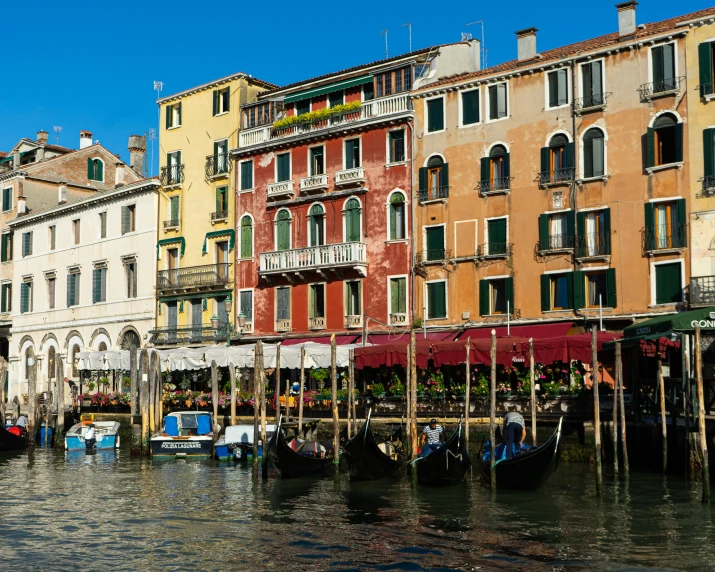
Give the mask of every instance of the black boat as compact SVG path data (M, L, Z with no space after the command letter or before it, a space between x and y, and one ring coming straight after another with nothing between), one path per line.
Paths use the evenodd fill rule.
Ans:
M350 467L350 480L370 480L393 476L399 466L399 462L381 450L370 427L370 413L368 418L359 432L345 444L344 448L347 453Z
M27 444L27 440L25 436L19 436L14 434L7 430L4 426L0 425L0 452L19 451L25 450Z
M317 443L302 442L294 451L284 440L280 419L278 425L267 445L263 461L265 474L269 465L274 466L280 478L287 478L302 477L327 471L333 464L333 458L327 456L327 452Z
M514 489L535 489L542 485L558 467L563 417L560 418L556 429L549 439L541 445L518 455L511 459L498 460L496 464L496 476L497 488ZM490 477L490 461L483 459L483 469L488 480Z
M462 421L461 416L458 427L448 440L440 447L425 457L419 457L408 465L408 475L412 464L416 464L418 483L424 485L451 485L461 482L471 466L471 461L465 443L462 427Z

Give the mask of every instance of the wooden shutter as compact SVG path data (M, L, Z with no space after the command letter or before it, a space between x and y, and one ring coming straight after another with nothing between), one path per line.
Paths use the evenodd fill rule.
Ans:
M130 214L128 206L122 206L121 214L122 234L126 234L126 233L130 232Z
M358 201L355 199L349 199L346 211L346 242L360 242L360 224L361 210Z
M505 289L505 297L508 304L508 312L513 315L514 311L514 281L513 277L509 277L504 279Z
M583 143L584 173L583 174L585 178L589 178L594 176L594 154L593 150L594 144L594 140L591 138L585 138L584 136Z
M653 66L652 73L653 83L658 84L664 80L664 61L663 50L664 46L659 46L652 48L651 52L652 66ZM654 86L656 90L660 89L659 85Z
M581 66L582 76L582 88L584 99L583 107L589 107L592 102L592 97L589 96L594 95L593 82L592 75L594 70L591 64L588 63Z
M249 216L244 216L241 220L241 258L252 258L252 222Z
M10 234L6 233L1 235L0 256L0 262L4 262L8 260L9 235Z
M277 250L288 250L290 247L290 218L279 218L277 225Z
M698 45L699 65L699 70L700 92L701 97L711 94L715 91L712 84L713 80L712 73L713 68L712 53L712 42L705 42Z
M284 153L277 156L278 164L278 182L284 181L288 181L290 178L290 153Z
M670 81L674 78L675 72L675 62L674 58L675 54L675 45L672 43L663 45L662 49L663 57L663 79L666 80L666 84L665 89L672 89L676 86Z
M675 162L682 162L684 155L683 151L684 141L684 137L683 133L684 129L684 125L681 121L675 125Z
M490 314L490 295L489 280L479 280L479 311L481 316L485 316Z
M677 263L660 265L656 266L656 304L680 302L682 298L681 271L681 266L679 262L675 262Z
M92 159L88 157L87 162L87 176L89 180L95 180L94 167L94 163Z
M703 146L704 168L704 177L715 177L715 128L711 128L703 130Z
M548 250L550 246L550 216L547 214L541 214L538 219L539 241L539 250Z
M504 252L506 251L507 233L507 219L502 218L488 221L488 241L490 253L498 253L503 250Z
M572 288L573 294L571 307L574 309L578 309L586 307L586 291L585 286L586 276L584 271L573 271L569 277L573 284Z
M541 148L540 155L540 162L541 182L546 183L550 182L550 147L545 147Z
M170 202L170 219L174 221L179 221L179 197L171 197Z
M222 210L222 188L216 188L215 197L216 202L215 205L216 206L215 210L217 213Z
M7 308L7 290L6 285L2 285L0 288L1 292L0 311L4 313L8 311Z
M617 295L616 274L616 270L613 268L609 268L606 272L606 284L607 288L606 305L610 308L617 308Z
M610 208L604 208L603 211L603 224L601 232L603 240L603 253L607 255L611 255L611 225Z
M420 167L419 170L419 191L427 192L428 188L428 167Z
M555 71L548 74L549 103L549 107L554 107L558 106L559 88L558 84L559 76L559 71Z
M224 113L230 111L230 87L226 87L224 91L225 96L223 99L225 103L225 107L221 109Z
M29 233L28 232L24 233L23 232L22 241L22 256L24 257L29 255Z
M24 313L28 311L29 295L29 289L28 284L23 282L21 285L21 294L20 313Z
M399 285L400 279L390 279L390 309L392 314L401 313L400 306L400 289Z
M104 180L103 166L104 166L102 161L98 159L95 160L96 168L96 180L100 182Z
M427 256L428 260L438 260L444 258L444 251L445 247L444 242L444 227L442 226L428 228L426 231L427 247Z
M355 164L355 147L358 140L356 139L349 139L345 141L345 169L351 169L359 166Z
M241 164L241 190L249 189L253 188L252 173L253 161L246 161Z
M428 132L441 131L444 127L444 100L440 96L440 98L429 100L427 104L428 120Z
M473 90L462 94L462 125L470 125L479 122L479 90Z
M678 229L674 231L674 246L681 247L685 247L687 244L686 221L686 199L679 199L676 201Z
M566 232L567 240L566 247L572 247L573 245L575 226L575 218L573 210L567 211L565 216L566 220Z
M166 129L168 129L172 127L172 105L167 105L165 108L165 125Z
M73 274L67 274L67 307L71 307L73 305L74 297L74 289L75 285L74 283Z
M316 318L316 285L309 285L309 318Z
M506 180L510 178L510 153L506 153L503 157L503 176ZM507 189L510 185L507 181Z
M577 257L581 257L585 256L587 244L585 223L586 217L586 212L579 212L576 214L577 230L577 234L576 238L577 246Z
M646 142L646 167L655 167L655 130L652 126L647 129Z
M440 188L439 197L442 198L446 197L448 192L449 186L449 167L448 163L443 163L441 168L440 177Z
M181 126L182 124L182 103L180 102L176 104L175 103L177 110L177 126Z
M432 289L432 293L429 306L431 306L432 311L428 314L430 318L441 318L446 317L446 282L436 282L429 285Z
M96 267L93 271L93 305L101 300L101 269L96 269Z
M286 320L290 319L290 288L287 287L277 288L277 320Z
M574 276L575 272L570 272L567 276L567 282L566 280L567 288L567 308L573 309L575 308L574 301L575 303L574 296Z
M544 312L551 310L551 294L550 289L551 283L550 276L546 274L542 274L540 277L541 295L541 311Z
M575 162L575 142L570 142L565 145L565 152L564 156L565 168L569 169L574 168Z
M218 115L219 111L219 107L220 91L218 90L214 90L213 93L213 114L214 116Z
M480 159L481 171L481 182L485 184L489 182L491 178L490 173L490 157L485 157Z
M655 250L655 212L654 204L649 202L644 204L645 214L646 251L650 251Z
M505 83L496 86L497 88L497 102L498 106L497 111L497 118L502 118L507 116L506 91L507 87Z

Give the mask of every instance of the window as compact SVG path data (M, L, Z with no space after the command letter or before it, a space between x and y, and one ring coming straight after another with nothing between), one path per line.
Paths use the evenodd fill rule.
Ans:
M310 112L311 108L311 99L304 99L306 100L297 101L295 104L295 116L299 116Z
M214 142L213 169L213 175L223 174L228 172L228 143L227 139Z
M359 137L354 139L348 139L344 141L345 163L345 169L359 168L361 165L360 142Z
M228 208L228 186L216 187L216 214L215 212L217 218L226 218L228 215L229 206Z
M107 213L102 211L99 215L99 239L103 239L107 237Z
M363 85L362 91L363 99L364 101L368 101L374 99L375 95L374 85L372 82L367 84Z
M180 184L183 180L183 168L181 155L181 151L175 151L167 154L167 165L166 184L169 185Z
M276 182L289 181L291 177L291 157L290 153L283 153L276 156Z
M683 292L681 270L682 272L682 270L680 262L661 264L655 265L655 304L665 304L681 302L683 299Z
M446 256L445 245L445 228L443 224L438 226L424 227L426 250L424 258L427 261L435 261L444 260Z
M24 232L22 236L22 256L24 257L32 255L33 251L33 232L32 231L28 232Z
M56 359L55 361L56 351L53 346L48 347L47 374L48 379L55 379L55 369Z
M568 69L558 69L547 74L548 84L548 108L560 107L569 103L568 86Z
M280 321L291 320L291 289L288 287L280 287L276 289L276 320Z
M377 97L387 96L411 90L411 68L408 66L402 68L375 75L375 90L377 93Z
M675 116L669 113L666 113L659 116L648 129L647 136L647 167L654 167L683 162L683 124L679 122Z
M181 101L172 105L167 105L165 109L165 116L166 120L165 124L167 129L181 126Z
M309 246L321 246L325 244L325 234L324 230L325 220L325 211L322 205L316 204L310 208L308 218Z
M405 131L401 128L400 130L396 130L388 132L388 146L389 144L388 161L390 164L403 162L406 160L405 153Z
M122 207L122 234L125 234L136 231L135 225L136 215L135 217L136 205L127 205Z
M8 282L1 285L0 286L1 297L0 302L0 312L4 313L8 313L12 311L12 284Z
M334 107L338 105L342 105L344 102L344 93L343 89L338 91L332 92L328 94L328 107Z
M72 221L72 226L73 244L76 245L80 244L81 232L80 219L76 219Z
M351 198L345 203L344 212L345 236L345 242L360 242L361 236L361 205L357 198Z
M461 93L461 108L462 114L461 121L463 126L479 123L480 119L480 93L478 89L467 91Z
M107 268L106 267L97 267L93 269L93 297L92 295L93 304L106 301L106 286Z
M214 90L213 93L213 115L216 116L220 114L226 113L229 111L230 99L230 88L226 86L226 88Z
M395 192L390 195L389 212L389 240L402 240L406 239L406 212L405 197L403 193L399 192Z
M33 282L30 280L26 280L21 283L21 292L20 313L25 313L32 312L33 308Z
M276 251L289 250L291 247L291 215L289 211L284 208L277 213L276 220Z
M169 198L169 226L179 226L180 220L180 200L179 196L173 196Z
M125 262L125 272L126 292L127 298L135 298L138 296L137 285L137 265L136 261Z
M479 287L479 297L480 316L493 315L510 313L514 313L513 292L513 278L508 277L506 278L499 278L480 280Z
M603 61L595 61L581 64L581 83L582 99L580 107L583 109L598 106L605 105L605 95L603 87L604 83L603 78Z
M2 212L10 211L13 206L13 197L12 193L13 189L12 187L7 187L2 190Z
M573 179L574 171L574 145L562 134L556 134L551 139L548 146L541 149L541 168L540 179L542 184L568 182Z
M568 249L573 247L574 229L574 216L573 211L566 211L557 213L539 215L539 250L543 252L553 250Z
M253 290L239 290L239 312L244 314L247 323L253 323Z
M541 276L541 285L542 311L570 309L574 307L573 300L573 273L567 273L565 274L545 274Z
M675 43L670 43L651 48L651 61L652 67L653 93L659 93L674 90L678 88L678 84L675 75Z
M482 158L480 163L481 167L481 183L480 188L482 192L486 192L505 191L510 189L510 156L506 149L502 144L492 146L488 157Z
M578 236L578 244L577 257L590 257L610 255L611 251L610 234L611 236L610 209L596 210L598 211L579 212L577 216Z
M508 116L507 101L507 83L499 83L499 84L488 86L489 112L489 120L492 121L504 118Z
M586 301L586 307L589 308L609 307L608 302L606 271L600 271L598 272L591 272L585 273Z
M250 259L253 255L253 221L249 215L245 215L241 218L240 227L240 257L243 259Z
M103 182L104 178L103 174L104 163L99 159L88 158L87 162L88 164L88 180L93 181Z
M507 227L507 218L498 218L498 219L487 220L487 249L486 253L489 255L503 255L508 254Z
M434 99L426 100L427 124L427 132L429 133L441 131L445 129L444 114L444 97L440 97Z
M419 173L419 195L421 201L445 199L448 197L448 164L444 162L440 156L434 155L428 161L426 167L420 168Z
M277 116L278 111L277 106L270 102L257 104L251 106L243 111L244 123L244 128L249 128L273 123ZM282 105L280 111L282 114Z
M686 246L686 237L685 228L686 220L685 199L678 200L646 203L645 210L646 250L651 251L667 249L682 248Z
M403 277L389 278L389 301L390 323L406 323L407 305L407 278ZM397 317L394 315L402 315Z
M447 317L446 290L446 281L426 282L427 312L426 319L442 319Z
M324 174L324 149L323 145L318 147L313 147L309 149L309 176L315 176Z
M583 137L583 178L602 177L605 175L605 155L604 134L602 130L594 127L587 130Z
M361 281L345 281L345 316L362 316L361 303Z
M3 262L9 261L13 259L13 234L8 232L0 235L0 261ZM23 256L25 256L23 248ZM24 239L23 244L24 246Z
M49 309L55 309L56 293L56 276L47 277L48 306Z
M325 284L309 284L309 318L325 318Z
M253 187L253 160L249 160L241 162L240 177L240 190L251 190Z
M700 96L703 97L714 94L715 90L713 82L715 75L715 42L706 42L699 44L698 48L699 62Z
M79 305L80 295L80 273L76 270L71 270L67 277L67 307L70 307Z
M715 128L709 128L704 130L703 131L703 160L704 164L703 181L703 189L711 189L715 187Z

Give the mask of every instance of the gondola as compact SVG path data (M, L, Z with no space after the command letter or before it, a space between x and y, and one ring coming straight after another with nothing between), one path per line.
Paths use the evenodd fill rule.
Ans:
M368 413L368 418L359 432L345 444L344 448L348 456L351 480L370 480L393 476L399 467L399 462L380 449L370 426L371 417Z
M511 459L498 460L495 467L497 488L512 489L535 489L542 485L558 467L563 417L560 418L556 429L549 439L541 445L518 455ZM483 458L483 469L487 477L490 478L490 459Z
M328 470L333 465L333 458L327 456L327 452L323 450L323 457L318 453L301 453L300 449L294 450L286 443L282 433L280 418L278 425L267 445L263 461L263 470L265 475L269 466L274 466L280 478L294 478L317 474ZM304 442L302 448L308 444ZM316 443L317 447L322 447Z
M419 457L410 463L416 465L418 483L422 485L451 485L461 482L471 466L471 461L465 445L464 435L462 429L462 419L461 417L457 428L444 445L435 450L425 457Z
M13 434L0 424L0 452L19 451L25 450L27 443L26 437Z

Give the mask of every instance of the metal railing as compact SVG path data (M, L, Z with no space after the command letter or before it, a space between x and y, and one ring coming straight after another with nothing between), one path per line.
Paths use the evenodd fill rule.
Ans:
M441 248L437 249L429 249L415 253L415 264L422 264L432 262L440 262L451 258L451 253L450 249Z
M280 273L289 271L312 270L343 266L363 266L367 264L365 243L357 242L335 244L263 253L260 254L260 260L259 273Z
M539 172L539 183L543 186L558 184L564 184L573 182L574 178L575 170L573 167L544 171Z
M577 252L576 254L578 258L586 258L591 257L606 256L611 254L611 239L610 234L602 233L585 233L577 237Z
M653 251L684 248L686 245L686 235L684 225L672 224L674 225L656 225L645 230L646 251Z
M691 277L689 289L689 299L691 305L715 305L715 276L703 276L701 277Z
M168 186L181 184L184 180L184 163L179 165L174 165L166 166L161 168L160 181L163 186Z
M226 210L222 210L224 211L217 211L210 213L211 219L211 221L225 220L228 219L229 212Z
M704 97L708 95L713 95L715 92L715 83L709 82L710 83L705 83L698 86L700 93L700 97Z
M444 200L448 198L449 194L449 186L443 186L439 187L434 187L426 189L419 189L418 194L419 202L426 202L436 200Z
M604 93L591 94L574 100L574 109L577 111L584 111L593 108L604 106L607 104L607 99L611 94L609 91Z
M221 154L217 155L210 155L206 157L205 169L206 177L211 178L228 174L232 168L232 163L226 154Z
M541 252L568 250L572 249L574 244L574 239L573 235L563 233L561 234L551 234L542 240L540 239L538 243L538 250Z
M498 178L483 180L479 182L479 193L484 194L493 192L508 191L510 190L510 185L513 177L502 177Z
M214 329L210 324L195 325L178 327L179 326L171 326L156 328L151 331L153 344L168 344L195 343L220 340L225 341L229 332L228 331L228 323L220 324L218 329Z
M164 229L177 228L180 226L180 219L171 219L163 222L163 225Z
M194 288L226 285L230 279L230 263L214 264L166 270L161 270L157 272L157 289L161 290L181 288Z
M485 244L479 245L476 254L477 258L504 257L508 257L512 255L513 243L495 242L490 242Z
M715 191L715 176L706 176L702 178L702 187L703 191L710 192Z
M643 100L660 94L672 92L680 90L685 79L685 76L680 76L656 81L640 85L638 89Z

